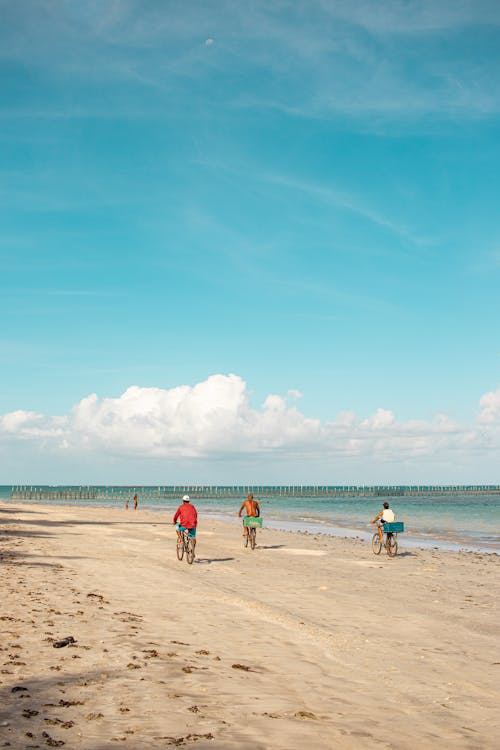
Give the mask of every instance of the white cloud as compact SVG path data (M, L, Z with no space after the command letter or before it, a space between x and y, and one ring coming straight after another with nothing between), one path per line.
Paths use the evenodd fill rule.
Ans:
M370 430L373 429L383 429L389 427L395 423L395 417L392 412L381 408L379 408L374 415L364 420L361 424L362 427L365 427Z
M440 413L433 421L411 420L400 422L391 410L380 408L362 420L354 412L344 411L331 423L306 416L286 400L298 398L301 394L292 388L285 397L269 393L260 408L252 407L246 381L234 374L217 374L193 386L183 385L169 389L130 386L119 398L99 398L95 393L85 397L65 416L47 416L31 411L19 410L0 416L0 441L4 446L20 441L28 441L56 452L78 454L87 453L117 457L168 458L233 458L237 456L285 457L327 461L333 458L358 458L376 461L401 462L411 459L444 457L450 454L468 456L472 451L489 455L500 450L500 389L486 394L480 399L477 419L472 425L459 425Z
M32 411L18 410L0 416L0 438L7 436L23 440L35 440L43 438L58 439L64 435L68 426L68 419L65 417L49 417Z
M495 423L500 424L500 388L498 390L484 394L480 400L480 405L479 422L483 424L493 424Z

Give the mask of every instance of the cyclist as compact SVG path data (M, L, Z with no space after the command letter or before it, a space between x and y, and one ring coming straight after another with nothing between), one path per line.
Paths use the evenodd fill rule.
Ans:
M382 510L369 522L372 524L378 522L378 531L381 543L383 543L383 528L385 523L387 522L391 523L395 521L395 515L392 509L390 509L388 502L384 502Z
M244 500L240 508L238 514L240 518L243 510L245 508L247 517L260 517L260 500L256 501L254 499L253 493L249 492L246 500ZM243 536L248 536L248 528L244 524L244 518L243 521Z
M182 544L182 531L187 530L191 539L193 540L193 552L196 545L197 513L196 508L191 504L189 495L184 495L182 499L182 503L178 508L173 519L174 525L177 521L177 530L178 542Z

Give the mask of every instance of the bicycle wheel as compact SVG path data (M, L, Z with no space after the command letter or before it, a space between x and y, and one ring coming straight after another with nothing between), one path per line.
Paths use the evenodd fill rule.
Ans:
M249 528L250 540L250 545L252 550L255 549L256 543L256 530L255 528L251 528L250 530Z
M183 558L184 554L184 544L183 540L182 542L177 541L177 557L180 562Z
M194 548L193 540L190 538L188 538L185 544L186 548L186 559L187 563L191 565L193 563L195 555Z
M398 550L398 546L396 534L390 533L387 537L386 549L389 556L392 557L396 556Z
M372 538L372 550L376 555L380 554L382 547L382 543L380 539L379 533L375 533Z

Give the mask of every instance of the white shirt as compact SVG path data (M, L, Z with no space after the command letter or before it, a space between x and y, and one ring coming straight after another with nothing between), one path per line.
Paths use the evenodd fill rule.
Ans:
M382 520L383 520L390 523L395 521L395 516L394 512L390 509L384 509L382 515Z

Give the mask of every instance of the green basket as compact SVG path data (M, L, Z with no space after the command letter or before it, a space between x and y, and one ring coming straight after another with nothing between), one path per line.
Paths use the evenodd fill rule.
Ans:
M383 525L383 531L387 533L400 533L404 532L404 522L385 522Z
M249 527L262 528L262 524L263 520L261 517L250 517L248 516L244 518L244 523L245 527Z

